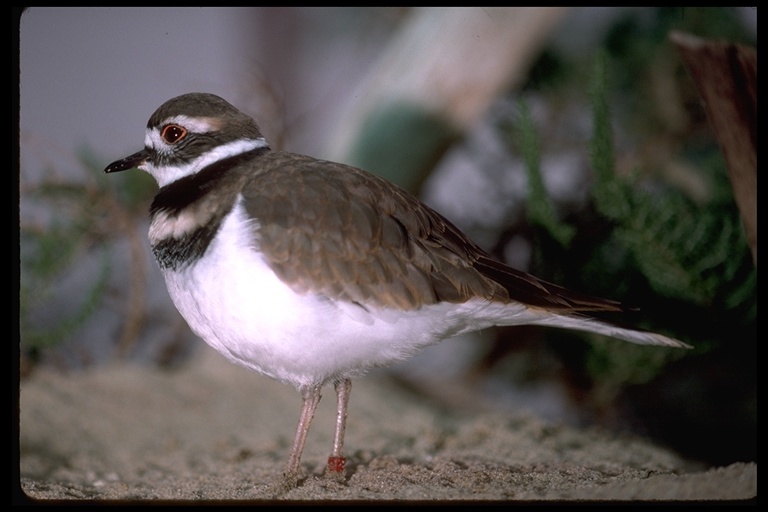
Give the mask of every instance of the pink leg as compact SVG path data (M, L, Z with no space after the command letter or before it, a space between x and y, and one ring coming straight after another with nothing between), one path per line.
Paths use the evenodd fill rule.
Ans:
M333 473L340 473L344 471L345 461L343 454L343 448L349 396L351 389L351 379L344 379L335 383L335 387L337 394L337 416L332 455L328 458L328 470Z
M299 421L293 444L286 469L284 474L287 479L294 480L298 477L299 467L301 457L308 432L317 406L321 397L321 389L319 386L302 391L302 407Z

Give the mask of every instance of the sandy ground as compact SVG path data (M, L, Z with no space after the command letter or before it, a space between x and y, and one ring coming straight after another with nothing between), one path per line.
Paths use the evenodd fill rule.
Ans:
M208 354L173 372L125 364L69 375L41 369L22 382L20 392L19 456L20 500L206 501L337 500L361 501L378 500L596 501L600 500L685 501L720 500L756 502L757 464L750 461L719 468L700 467L642 439L622 437L595 429L579 429L545 422L529 415L504 415L496 413L444 412L407 393L380 375L354 381L346 439L347 469L344 478L334 479L322 474L333 434L335 398L332 388L327 390L314 421L303 458L304 477L297 488L281 494L276 491L296 424L300 403L297 391L229 364L210 350Z

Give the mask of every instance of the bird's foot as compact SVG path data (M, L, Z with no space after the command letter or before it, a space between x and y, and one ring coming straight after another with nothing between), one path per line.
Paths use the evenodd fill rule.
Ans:
M275 498L279 498L298 487L300 483L300 476L298 471L291 471L293 472L286 471L281 476L272 486L270 494Z
M330 473L343 473L345 468L346 458L342 456L331 456L328 458L327 471Z
M343 482L345 478L345 468L346 458L341 456L332 456L328 458L328 462L326 467L325 476L328 479L340 482Z

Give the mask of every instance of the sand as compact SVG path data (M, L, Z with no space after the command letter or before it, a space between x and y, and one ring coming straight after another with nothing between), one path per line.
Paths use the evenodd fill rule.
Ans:
M280 472L286 460L301 404L296 390L232 365L210 350L204 355L173 371L126 363L67 374L40 367L20 384L19 485L17 501L98 500L176 502L191 500L202 503L235 500L251 502L330 501L376 502L389 501L603 501L757 501L757 464L751 461L717 468L702 467L644 439L619 435L594 428L579 428L544 421L531 415L472 411L447 411L409 393L381 374L354 380L346 440L347 469L342 479L325 476L324 469L331 445L335 411L334 390L327 389L312 426L302 461L303 477L298 488L279 493Z

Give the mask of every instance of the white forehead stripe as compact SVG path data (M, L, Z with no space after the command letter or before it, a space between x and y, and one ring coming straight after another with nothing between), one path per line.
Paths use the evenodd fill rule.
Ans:
M176 124L182 126L190 132L195 133L208 133L218 131L221 127L220 121L215 118L207 117L193 117L182 115L178 115L167 118L157 127L147 128L145 138L145 146L159 149L165 144L160 136L161 129L167 125Z
M220 119L213 117L192 117L184 115L177 115L165 119L160 126L164 126L172 124L177 124L182 126L191 132L198 133L207 133L217 131L221 128L222 124Z

